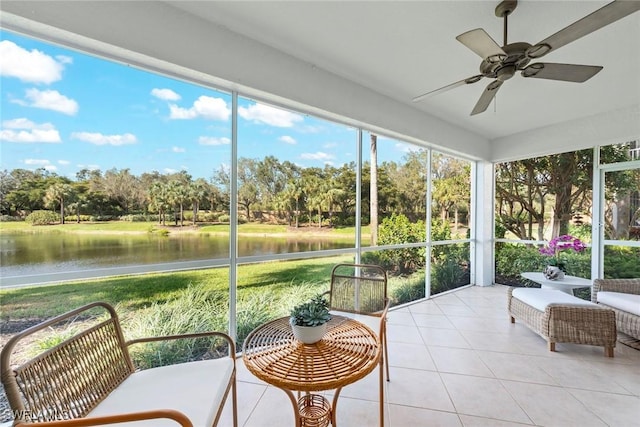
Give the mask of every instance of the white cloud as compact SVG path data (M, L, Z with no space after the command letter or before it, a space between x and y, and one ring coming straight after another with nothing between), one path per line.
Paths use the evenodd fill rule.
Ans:
M86 165L84 164L77 164L76 166L80 169L97 170L101 169L100 168L100 166L95 164Z
M126 133L121 135L105 135L100 133L80 132L73 132L70 138L81 140L96 145L109 145L118 146L138 143L136 136L130 133Z
M49 84L61 79L64 65L72 62L71 57L61 56L57 57L57 60L46 54L36 49L29 51L8 40L4 40L0 42L0 56L2 60L0 63L0 75L8 77L14 77L19 79L24 82Z
M417 152L423 149L424 148L414 145L410 144L396 143L395 145L395 149L401 152L409 153L416 152ZM378 141L380 141L380 137L379 136Z
M317 160L328 161L335 158L335 156L331 154L322 152L317 152L315 153L305 153L301 154L301 158L311 160Z
M280 141L285 143L294 145L298 143L297 142L293 137L286 135L279 137L279 139Z
M205 96L201 96L194 102L193 106L187 109L178 106L174 104L169 105L171 119L193 119L201 117L201 118L213 120L228 120L231 113L231 111L223 99Z
M58 160L58 164L63 165L69 165L70 163L70 161L66 160Z
M269 125L277 127L292 127L295 123L303 121L303 116L262 104L257 103L246 108L244 107L238 107L238 114L246 120L252 121L256 123Z
M74 100L70 99L54 90L45 90L43 91L33 88L27 90L25 96L28 101L20 100L14 100L13 102L21 105L57 111L69 115L75 115L78 110L78 103Z
M201 136L198 141L200 145L227 145L231 143L230 139L226 137L215 137Z
M182 153L186 151L186 149L181 147L173 146L171 150L173 152L178 153Z
M24 162L27 165L34 165L43 166L51 163L49 162L51 161L44 159L25 159Z
M164 168L163 171L168 174L173 174L179 172L177 169L169 168Z
M0 140L9 142L26 143L59 143L61 140L59 133L51 123L47 123L37 124L25 118L17 118L19 119L6 120L2 122L2 129L0 129Z
M172 90L170 89L161 89L155 88L151 91L151 95L152 95L157 98L166 101L177 101L181 99L181 96Z
M29 166L34 166L44 168L45 170L52 171L56 171L57 167L54 165L52 165L50 161L45 159L26 159L25 158L24 163Z

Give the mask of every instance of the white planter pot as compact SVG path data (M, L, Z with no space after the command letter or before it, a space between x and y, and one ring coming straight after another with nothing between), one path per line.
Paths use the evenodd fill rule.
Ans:
M313 344L321 340L326 332L327 328L327 323L317 326L307 327L309 326L303 326L291 325L293 333L296 339L297 339L305 344Z
M543 271L544 276L549 280L563 280L565 276L565 273L559 267L555 266L547 266Z

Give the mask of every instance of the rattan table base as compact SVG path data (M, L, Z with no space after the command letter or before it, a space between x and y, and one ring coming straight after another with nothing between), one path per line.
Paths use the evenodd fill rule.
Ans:
M332 425L336 427L335 410L341 388L366 376L379 364L381 355L379 337L367 326L353 319L335 315L329 323L327 331L322 340L314 344L304 344L294 338L288 317L277 319L260 326L250 333L244 342L243 353L243 360L249 371L262 380L285 391L289 397L295 409L296 425L312 427L329 425L324 419L330 416ZM332 406L320 401L316 397L325 398L316 394L305 394L298 401L292 391L309 392L335 389ZM329 406L327 410L315 412L321 407Z

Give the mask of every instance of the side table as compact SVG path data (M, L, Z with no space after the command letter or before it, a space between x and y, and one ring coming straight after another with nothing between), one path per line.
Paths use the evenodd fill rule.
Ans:
M243 347L243 360L249 371L262 380L285 391L294 408L296 427L307 427L326 426L330 423L336 427L336 407L341 388L361 379L373 371L377 364L380 368L380 426L384 424L383 407L383 378L380 339L369 327L360 322L343 316L334 315L328 324L328 329L322 340L314 344L306 345L294 338L287 316L267 323L256 328L245 339ZM336 389L331 404L321 395L312 392ZM298 400L292 391L305 392Z

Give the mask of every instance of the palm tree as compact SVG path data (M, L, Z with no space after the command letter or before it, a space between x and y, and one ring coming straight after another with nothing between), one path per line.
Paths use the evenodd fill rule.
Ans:
M370 158L371 156L370 164L370 222L371 244L373 246L377 245L378 225L378 206L377 159L377 135L371 133L370 140Z
M73 187L69 184L58 182L47 188L44 199L45 204L55 207L58 203L60 207L60 219L61 224L65 224L64 215L64 211L65 207L64 205L65 199L70 197L73 193Z

